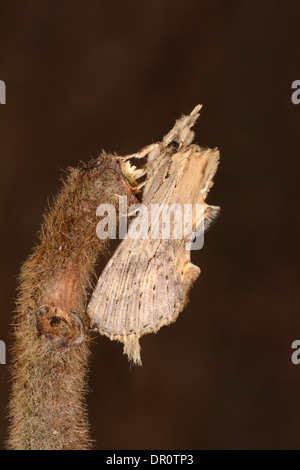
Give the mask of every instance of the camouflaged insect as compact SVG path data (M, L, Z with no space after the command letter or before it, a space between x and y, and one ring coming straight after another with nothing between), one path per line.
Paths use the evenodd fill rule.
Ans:
M163 326L174 322L186 304L188 291L200 273L200 269L191 263L190 248L191 235L200 223L198 214L193 208L193 219L190 233L177 240L173 235L168 240L161 237L154 239L150 236L151 226L148 239L136 239L126 238L121 243L103 271L91 298L88 309L92 327L98 329L101 334L124 343L124 353L136 364L141 364L139 338L147 333L156 332ZM139 152L123 158L124 175L131 171L128 162L131 158L147 158L147 162L143 171L132 168L133 173L138 171L138 177L146 174L142 202L150 211L153 204L178 204L182 207L186 204L201 205L205 230L209 227L219 212L219 207L207 205L205 201L208 192L212 185L212 179L218 167L219 153L217 149L206 149L193 144L194 133L191 129L198 117L201 106L197 105L191 114L178 120L172 130L160 142L148 146ZM142 215L138 214L134 220L135 225L141 222ZM153 224L161 224L157 216L151 222L153 231Z

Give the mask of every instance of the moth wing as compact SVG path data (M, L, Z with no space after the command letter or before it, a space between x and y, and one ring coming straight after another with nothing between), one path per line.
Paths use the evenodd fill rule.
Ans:
M204 224L204 228L205 232L213 226L217 220L220 215L221 209L219 206L207 205L207 210L205 215Z
M119 246L117 250L104 269L95 288L88 307L88 314L91 319L92 327L99 329L100 333L104 334L110 337L116 335L121 335L125 333L126 303L130 294L129 286L132 285L132 280L136 270L138 269L138 264L141 257L141 253L137 248L137 241L133 240L125 240Z
M185 250L183 240L148 240L144 241L127 239L120 246L104 270L95 289L88 308L93 327L97 328L101 334L108 336L111 340L118 340L124 343L124 351L133 362L141 364L140 355L139 338L145 334L158 331L163 325L167 325L175 321L186 302L187 293L192 282L198 277L200 270L190 262L189 252Z
M156 332L164 325L168 325L176 320L179 314L185 306L189 289L200 273L200 269L191 263L190 258L190 252L184 249L184 241L180 240L160 240L158 248L155 255L149 263L148 268L140 294L139 317L139 335L141 336L147 333Z

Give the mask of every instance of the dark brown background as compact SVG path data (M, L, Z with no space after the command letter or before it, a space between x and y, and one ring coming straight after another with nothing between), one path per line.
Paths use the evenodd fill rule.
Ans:
M17 274L22 261L30 253L47 199L57 191L62 168L97 155L102 148L122 154L130 153L162 137L182 113L188 113L200 101L204 106L196 131L199 145L221 148L221 163L209 199L210 203L222 206L222 216L207 236L204 249L193 254L193 261L201 267L202 273L191 293L191 302L175 324L141 340L143 368L130 368L120 346L102 337L94 344L89 398L89 413L98 449L183 449L300 448L299 368L291 363L291 342L300 338L298 287L299 283L298 216L299 186L299 129L300 107L291 103L291 83L299 78L300 5L298 1L166 1L138 2L70 1L2 1L0 25L0 78L7 84L7 104L0 108L1 201L1 301L0 338L10 344L9 325L13 309ZM0 365L1 443L5 435L8 392L8 366Z

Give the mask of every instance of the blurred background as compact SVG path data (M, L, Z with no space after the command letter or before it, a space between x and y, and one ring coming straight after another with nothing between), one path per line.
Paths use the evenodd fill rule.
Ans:
M99 336L93 345L88 406L96 449L287 449L300 447L299 426L300 367L291 363L291 343L300 337L299 294L299 141L300 107L291 102L291 83L299 78L300 5L298 1L216 0L129 2L31 0L27 2L2 0L0 24L0 79L6 82L8 104L0 106L1 212L0 338L10 347L12 314L20 265L32 250L47 200L59 190L62 168L97 155L102 149L120 154L131 153L162 137L182 113L189 113L198 102L204 106L196 128L196 140L201 146L220 147L221 163L207 202L223 207L221 217L205 238L204 248L191 256L202 272L190 295L190 303L175 323L141 339L143 368L130 367L120 345ZM3 448L7 424L6 414L10 357L8 352L7 365L0 365L0 441Z

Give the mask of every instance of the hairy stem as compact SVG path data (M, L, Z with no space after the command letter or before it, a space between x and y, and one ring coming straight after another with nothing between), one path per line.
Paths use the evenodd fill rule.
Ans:
M39 234L39 243L22 267L14 326L15 339L12 354L11 378L12 388L9 407L10 427L7 448L16 450L25 449L39 450L46 449L87 449L91 447L91 443L85 399L87 388L87 379L89 352L86 311L87 296L98 255L107 251L106 241L98 239L96 235L96 207L102 203L112 203L118 212L118 195L127 195L128 205L137 202L122 174L117 158L102 155L88 166L75 169L71 168L61 190L44 216L44 221Z

